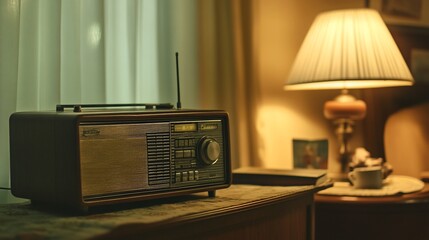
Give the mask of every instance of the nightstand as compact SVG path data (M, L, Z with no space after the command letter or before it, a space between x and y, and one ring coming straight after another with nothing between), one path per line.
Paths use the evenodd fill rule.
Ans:
M401 239L412 240L429 239L429 184L425 184L424 188L418 192L400 195L379 197L356 197L325 195L315 194L315 222L316 220L315 232L316 240L355 239L363 239L367 240L374 239L378 240L385 239Z

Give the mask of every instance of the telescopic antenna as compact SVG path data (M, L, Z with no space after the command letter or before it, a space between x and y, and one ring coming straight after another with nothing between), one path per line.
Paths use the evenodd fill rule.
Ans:
M177 51L175 55L176 57L176 69L177 85L177 98L178 96L177 103L177 109L181 109L181 105L180 92L180 88L179 71L179 64L178 53Z

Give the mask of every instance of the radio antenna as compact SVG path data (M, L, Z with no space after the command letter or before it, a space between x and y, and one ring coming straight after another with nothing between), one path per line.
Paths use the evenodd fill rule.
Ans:
M179 71L179 64L178 53L177 51L175 55L176 57L176 70L177 86L177 98L178 96L177 103L177 109L181 109L181 103L180 92L180 88Z

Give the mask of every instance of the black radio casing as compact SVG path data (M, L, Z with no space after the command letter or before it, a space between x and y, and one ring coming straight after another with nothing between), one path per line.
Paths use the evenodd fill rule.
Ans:
M218 110L121 110L111 111L107 110L42 112L20 112L12 114L10 118L10 149L11 187L13 196L30 199L34 202L53 204L83 210L93 206L160 198L197 192L208 191L210 196L214 196L215 190L229 187L231 183L231 168L228 113Z

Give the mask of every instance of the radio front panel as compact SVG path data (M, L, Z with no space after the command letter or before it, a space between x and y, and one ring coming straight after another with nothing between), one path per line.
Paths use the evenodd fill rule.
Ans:
M127 124L115 123L92 123L82 122L79 126L79 143L81 183L83 201L88 202L95 200L114 198L121 196L130 196L145 193L168 191L175 189L186 189L196 187L225 184L227 168L225 161L226 157L224 135L225 130L221 119L208 119L210 120L187 121L147 122Z
M219 110L182 110L168 109L138 110L126 109L114 111L110 110L83 110L78 106L72 111L20 112L12 114L10 118L10 153L11 189L14 196L29 199L33 202L67 207L86 211L91 207L183 195L193 193L207 191L209 196L214 197L216 190L229 187L231 183L231 165L229 139L229 122L227 113Z

